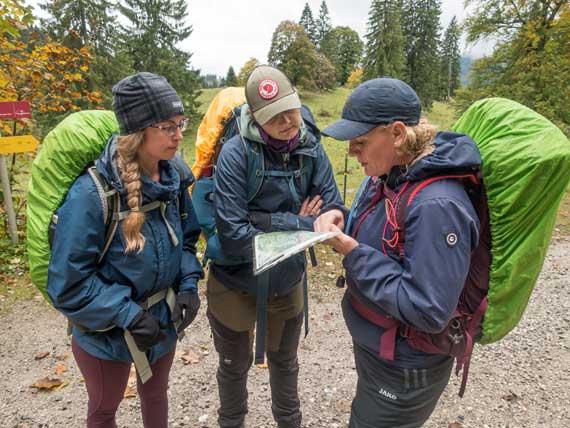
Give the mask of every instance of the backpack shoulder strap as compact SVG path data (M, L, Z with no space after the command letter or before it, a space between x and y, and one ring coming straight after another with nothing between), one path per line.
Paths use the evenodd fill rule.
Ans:
M246 155L247 163L247 176L246 180L247 194L247 201L248 203L252 201L259 191L262 185L265 171L265 164L263 150L260 143L253 142L245 138L241 138Z
M474 174L462 174L460 175L447 175L437 176L414 182L407 185L400 194L396 195L392 192L386 192L386 198L391 201L395 215L395 220L396 226L394 231L397 235L396 242L396 247L401 258L404 256L405 242L405 221L408 208L421 190L434 182L449 179L453 179L463 181L469 181L476 185L480 184L480 179Z
M119 223L120 203L120 195L115 189L111 189L106 181L97 170L94 165L89 167L87 171L94 182L98 192L102 206L103 214L103 218L106 230L104 246L98 260L98 264L102 261L105 255L108 250Z

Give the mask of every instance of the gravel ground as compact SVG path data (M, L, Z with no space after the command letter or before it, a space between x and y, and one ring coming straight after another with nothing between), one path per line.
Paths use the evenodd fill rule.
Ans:
M539 281L522 322L509 336L497 344L475 348L466 396L461 400L457 395L460 379L453 377L435 412L425 428L549 427L570 428L570 288L570 241L564 240L552 245ZM0 426L12 428L82 427L86 408L86 394L81 376L70 354L70 342L66 336L64 319L37 297L31 301L12 303L8 309L5 302L0 314L2 326L0 333ZM312 273L311 298L311 334L300 343L300 391L305 427L343 427L347 425L356 379L349 336L344 325L339 305L342 292L333 286L337 261L321 263L321 271ZM170 426L175 427L215 427L218 397L215 376L217 358L203 308L186 338L179 344L170 382ZM246 425L251 428L274 427L270 410L268 371L254 366L250 372L250 410ZM125 398L119 410L117 423L122 427L141 427L138 398ZM30 386L44 377L57 378L68 383L62 389L44 392ZM36 361L38 354L47 352L47 356Z

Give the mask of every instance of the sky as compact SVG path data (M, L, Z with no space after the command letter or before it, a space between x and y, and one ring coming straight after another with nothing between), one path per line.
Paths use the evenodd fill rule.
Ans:
M284 20L299 21L305 2L310 5L314 18L318 16L321 0L188 0L188 19L193 28L193 32L189 38L180 45L183 49L193 53L191 64L193 68L200 69L202 74L213 73L224 77L231 64L237 73L249 58L254 57L263 63L267 62L267 55L269 51L273 32L279 23ZM371 0L327 0L332 26L347 26L357 31L363 40L366 32L366 27ZM455 14L460 22L467 16L462 0L442 0L441 26L445 29ZM466 48L462 45L462 54L473 57L480 57L491 52L490 45L478 45Z

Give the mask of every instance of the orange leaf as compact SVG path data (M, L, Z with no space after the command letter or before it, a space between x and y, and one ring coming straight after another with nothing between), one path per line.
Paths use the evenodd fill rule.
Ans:
M37 354L34 358L35 360L39 360L43 359L49 355L51 353L48 351L44 351L46 352L41 352Z
M50 378L46 377L38 380L30 387L35 388L39 390L58 390L66 386L68 382L63 381L60 379L54 378Z
M59 376L68 371L68 367L64 364L58 364L55 369L54 373Z
M136 389L133 388L129 386L127 386L124 392L124 398L132 398L136 397L137 394Z
M448 428L461 428L464 426L461 423L455 422L454 423L450 423L448 426Z
M193 349L189 349L186 351L182 352L181 356L180 357L185 365L192 364L196 364L200 362L204 357L204 353L200 353Z

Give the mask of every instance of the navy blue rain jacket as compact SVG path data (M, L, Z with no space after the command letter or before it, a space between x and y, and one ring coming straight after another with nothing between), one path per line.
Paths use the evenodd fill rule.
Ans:
M247 202L247 152L238 134L223 145L217 164L214 202L216 226L224 253L231 256L245 256L253 260L252 238L261 231L250 222L250 212L256 211L271 214L271 227L263 232L307 230L312 232L315 216L298 216L300 205L295 202L286 178L281 177L265 177L261 189L250 203ZM320 134L308 126L302 132L303 138L296 149L289 155L274 152L259 139L264 155L266 170L293 171L299 169L300 155L313 158L313 173L308 195L303 192L300 178L295 181L296 189L302 201L309 196L320 195L323 201L323 209L330 205L343 204L335 181L331 165L322 145ZM280 263L269 271L270 293L274 295L285 295L301 280L307 264L303 252ZM213 264L212 273L228 287L255 292L258 280L252 274L252 262L235 266L224 266ZM248 108L243 107L241 121L242 137L251 127L251 115ZM315 123L307 109L310 122Z
M124 331L142 308L137 304L159 291L171 287L180 292L196 292L198 280L204 276L196 255L196 245L200 232L187 188L193 180L190 170L185 174L189 179L181 184L179 172L172 161L160 161L161 180L159 184L142 175L142 205L161 199L168 204L164 215L174 230L179 241L178 246L174 246L159 208L146 213L146 220L141 231L146 240L142 252L125 254L125 241L120 223L102 263L97 263L104 246L106 228L103 219L102 205L94 182L88 174L81 175L72 185L64 202L57 212L58 218L49 266L47 291L55 307L74 323L91 330L101 330L113 325L118 327L104 333L85 333L74 327L73 335L78 344L91 355L108 360L133 361L124 340ZM116 149L116 136L112 136L96 164L97 170L112 187L121 193L121 210L127 210L126 191L123 187L114 157ZM176 336L166 301L149 308L149 312L168 327L166 340L153 347L146 353L151 364L174 347ZM180 213L188 213L187 219L181 219Z
M380 200L373 211L363 221L355 238L360 244L343 259L348 284L352 293L361 301L377 310L421 331L433 333L443 330L457 305L470 266L470 253L477 245L479 237L479 221L475 210L462 184L456 180L450 179L435 182L422 189L408 208L405 221L405 254L402 261L396 251L386 246L389 255L384 254L381 241L386 220L385 199ZM386 177L391 189L397 190L407 181L415 181L451 173L470 173L481 164L481 157L473 140L465 135L447 132L437 134L434 152L418 161L405 175L398 166ZM385 330L363 318L352 306L348 299L348 290L343 300L343 310L346 323L354 341L379 355L379 337ZM402 337L398 337L394 364L402 367L413 368L426 368L439 364L449 357L424 353L411 348ZM363 212L368 206L377 188L373 183L364 193L356 211L353 225L357 223ZM457 235L457 243L446 238L451 234Z

